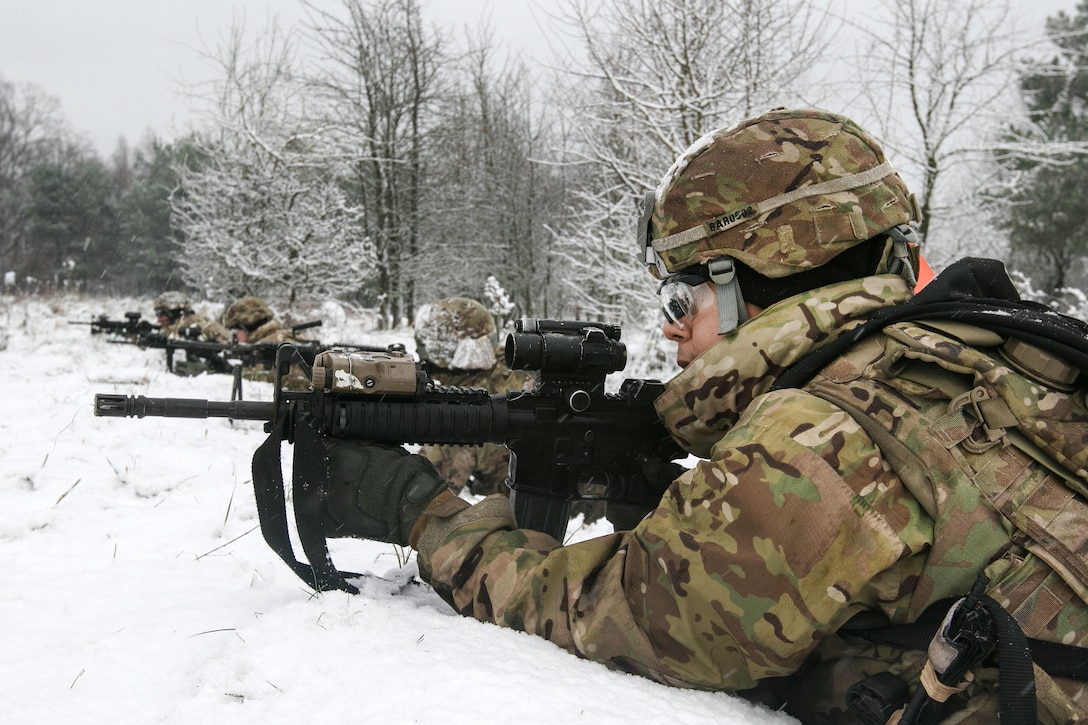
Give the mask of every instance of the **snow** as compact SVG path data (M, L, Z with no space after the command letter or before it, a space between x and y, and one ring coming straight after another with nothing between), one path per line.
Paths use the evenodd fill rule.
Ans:
M796 721L726 694L674 689L579 659L542 639L455 615L427 586L414 583L415 562L390 545L359 541L334 542L333 557L342 568L371 573L358 595L312 592L266 547L258 528L249 472L251 454L265 437L259 421L95 418L91 409L95 392L229 400L231 382L228 376L176 377L166 372L163 352L112 343L67 320L88 320L100 312L118 320L126 310L150 310L149 300L0 300L0 328L8 339L0 359L6 412L2 417L0 505L0 637L6 654L0 661L0 723L296 723L300 722L463 723L783 723ZM381 345L400 340L412 352L411 331L377 333L351 327L350 315L322 333ZM245 399L271 400L271 385L246 381ZM606 531L591 527L575 535L582 538Z

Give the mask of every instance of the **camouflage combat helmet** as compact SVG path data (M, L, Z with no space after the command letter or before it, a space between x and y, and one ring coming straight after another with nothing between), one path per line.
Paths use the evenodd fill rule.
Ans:
M450 297L425 305L418 311L414 327L417 352L420 358L436 366L449 369L471 370L488 369L496 363L494 348L496 328L493 318L484 306L475 300L461 297Z
M167 291L155 298L153 302L153 308L156 313L163 311L178 314L192 312L191 302L187 296L180 292L176 291Z
M274 317L272 311L264 301L255 297L245 297L232 304L224 313L223 324L229 329L241 329L252 330L269 321Z
M732 258L768 278L781 278L823 266L840 253L882 233L902 238L895 256L905 259L911 232L908 224L919 217L914 197L886 159L878 143L849 118L821 111L779 109L704 136L678 158L655 193L647 195L639 242L652 275L662 279L700 265L708 266L708 276L721 288L733 278ZM746 318L738 290L735 296L741 322Z
M661 261L654 269L660 277L728 254L767 277L781 277L819 266L845 250L895 226L918 218L913 196L886 159L879 144L851 120L842 116L814 110L777 110L703 137L678 159L655 194L648 243Z

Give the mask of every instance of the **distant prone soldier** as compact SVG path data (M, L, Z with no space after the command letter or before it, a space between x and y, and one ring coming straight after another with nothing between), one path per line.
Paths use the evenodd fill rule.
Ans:
M461 297L449 297L424 306L418 312L414 328L417 353L435 379L444 386L479 387L496 394L524 388L529 377L523 372L508 370L503 361L503 350L497 343L495 323L490 313L477 301ZM509 452L502 446L487 444L479 447L426 446L420 451L445 478L453 492L460 492L467 487L472 494L481 495L507 492L505 481L508 474Z

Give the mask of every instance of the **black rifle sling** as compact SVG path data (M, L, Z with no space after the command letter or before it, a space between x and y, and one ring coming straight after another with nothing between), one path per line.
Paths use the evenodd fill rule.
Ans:
M345 574L337 571L332 564L327 551L321 516L309 516L310 521L299 527L299 537L305 553L316 566L311 566L296 560L288 528L285 491L282 475L281 448L289 416L285 412L272 425L268 437L255 452L252 461L253 484L259 520L263 537L272 550L309 586L318 591L338 589L358 594L358 589L344 581ZM297 510L301 506L314 507L309 495L315 487L317 495L321 496L319 487L308 486L304 479L300 484L300 464L313 458L310 451L303 453L296 447L294 504ZM315 528L320 539L320 551L324 551L323 555L313 557ZM308 425L302 424L296 431L296 436L305 429L316 435ZM308 518L297 512L296 516L298 521ZM299 501L298 496L301 488L305 503ZM357 576L347 572L345 576Z
M293 471L293 499L297 532L303 551L317 576L320 590L339 589L354 594L360 593L358 588L348 583L344 578L361 578L361 574L339 571L334 565L327 547L325 504L326 491L325 476L327 469L327 454L323 437L307 422L300 422L295 428Z

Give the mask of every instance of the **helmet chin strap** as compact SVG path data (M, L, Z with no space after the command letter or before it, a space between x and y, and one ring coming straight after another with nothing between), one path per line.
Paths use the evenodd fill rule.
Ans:
M723 335L735 330L742 323L748 320L747 310L735 271L734 260L728 256L722 256L710 261L707 265L711 281L715 282L715 289L717 302L719 325L718 334Z

